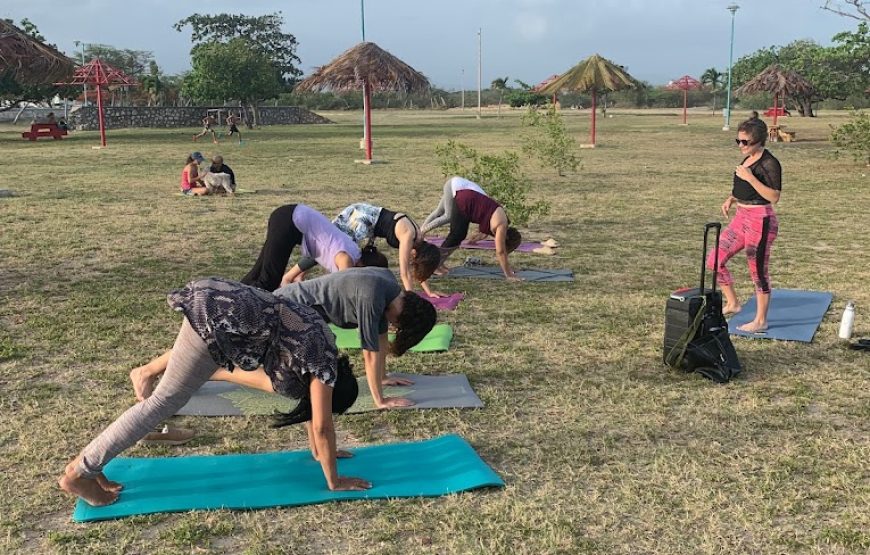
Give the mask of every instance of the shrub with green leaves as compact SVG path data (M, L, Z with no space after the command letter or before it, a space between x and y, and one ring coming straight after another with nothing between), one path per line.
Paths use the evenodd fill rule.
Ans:
M563 176L566 170L576 171L581 162L574 152L577 148L576 141L568 133L562 116L553 104L549 104L544 111L530 106L521 121L525 129L522 150L529 156L537 158L542 167L551 167L556 170L559 176Z
M850 153L856 162L864 162L870 166L870 114L863 111L853 111L854 119L845 124L833 129L832 136L832 142L837 148L834 154L839 155L842 151L846 151Z
M451 140L445 144L436 146L436 152L444 177L460 176L479 184L490 196L498 201L504 208L513 225L525 226L533 216L548 214L550 206L546 201L530 202L527 196L532 187L528 177L523 174L519 167L519 157L515 152L506 151L501 154L480 154L473 147Z

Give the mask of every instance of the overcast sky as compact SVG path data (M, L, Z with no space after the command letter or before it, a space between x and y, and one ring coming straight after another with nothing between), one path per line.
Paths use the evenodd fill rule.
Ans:
M660 85L685 74L697 77L707 68L727 69L731 16L723 0L365 0L365 36L426 75L435 86L448 89L477 88L477 31L482 28L483 83L486 88L493 79L505 76L534 84L554 73L560 73L594 52L625 66L634 77ZM139 50L151 50L164 73L173 74L189 69L190 34L176 32L171 25L193 13L239 13L259 15L281 10L285 21L284 30L296 36L301 66L306 75L361 40L360 0L249 0L245 2L222 0L3 0L0 4L0 18L31 19L48 41L72 55L76 40ZM783 45L797 39L812 39L827 46L835 33L857 28L857 21L820 10L824 0L736 0L740 6L735 19L734 59L766 46Z

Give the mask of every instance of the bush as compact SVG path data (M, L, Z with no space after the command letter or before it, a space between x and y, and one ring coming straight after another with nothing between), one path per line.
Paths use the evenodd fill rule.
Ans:
M579 158L572 152L577 148L576 141L568 133L562 117L553 104L549 104L543 112L536 107L530 106L522 119L522 124L526 129L523 135L523 153L537 158L542 167L549 166L556 170L559 176L563 176L565 170L576 171L580 163Z
M531 203L526 197L532 186L519 167L519 157L516 153L508 151L498 155L483 155L467 145L450 140L444 145L435 146L442 172L445 177L460 176L479 184L490 196L498 201L504 208L513 226L525 226L532 216L548 214L550 206L548 202L542 201Z
M834 151L837 157L844 151L848 151L856 162L864 162L870 167L870 114L862 111L853 111L854 119L838 128L834 128L831 136L833 144L838 148Z
M511 107L536 106L540 106L546 104L548 100L548 96L527 90L512 90L505 95L505 99Z

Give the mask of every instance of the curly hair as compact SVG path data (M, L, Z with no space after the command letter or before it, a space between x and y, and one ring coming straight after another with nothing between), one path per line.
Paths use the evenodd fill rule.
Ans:
M401 356L409 349L417 344L431 331L437 320L437 316L434 306L428 301L413 292L404 292L403 307L398 317L396 338L390 345L390 352L396 356Z
M416 253L411 263L414 276L418 282L423 282L430 278L439 265L441 257L440 249L436 246L430 243L421 240L414 245Z
M756 118L751 118L744 121L738 126L738 133L743 132L749 135L752 139L752 144L760 144L764 146L768 137L768 130L767 126L763 120Z
M336 382L333 388L332 405L332 413L337 414L343 414L354 404L358 395L358 383L353 374L353 368L347 355L341 353L337 360L337 375ZM309 421L312 419L312 407L310 397L307 393L289 413L274 412L272 427L277 428Z
M509 254L518 248L522 241L522 234L514 227L508 227L506 238L506 249Z
M388 258L373 245L366 245L361 251L360 265L366 267L377 267L388 268Z

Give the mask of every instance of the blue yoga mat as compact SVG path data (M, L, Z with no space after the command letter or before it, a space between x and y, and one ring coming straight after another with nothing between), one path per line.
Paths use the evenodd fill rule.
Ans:
M420 497L434 497L487 486L504 486L503 481L477 454L467 442L456 434L425 441L393 444L353 449L354 457L337 461L340 475L363 478L372 482L373 487L366 491L332 492L327 488L320 464L314 460L309 450L255 454L153 458L120 458L112 460L104 470L108 478L121 482L125 486L117 502L107 506L94 508L79 498L73 516L73 521L82 522L112 519L134 515L195 510L238 509L253 509L282 506L296 506L342 500Z
M754 295L742 308L740 312L732 317L729 322L729 332L733 335L758 338L806 342L812 342L814 335L820 324L832 301L833 295L827 292L781 289L774 289L771 293L770 305L768 315L768 330L763 333L751 333L740 331L737 327L751 321L756 314L756 300Z

